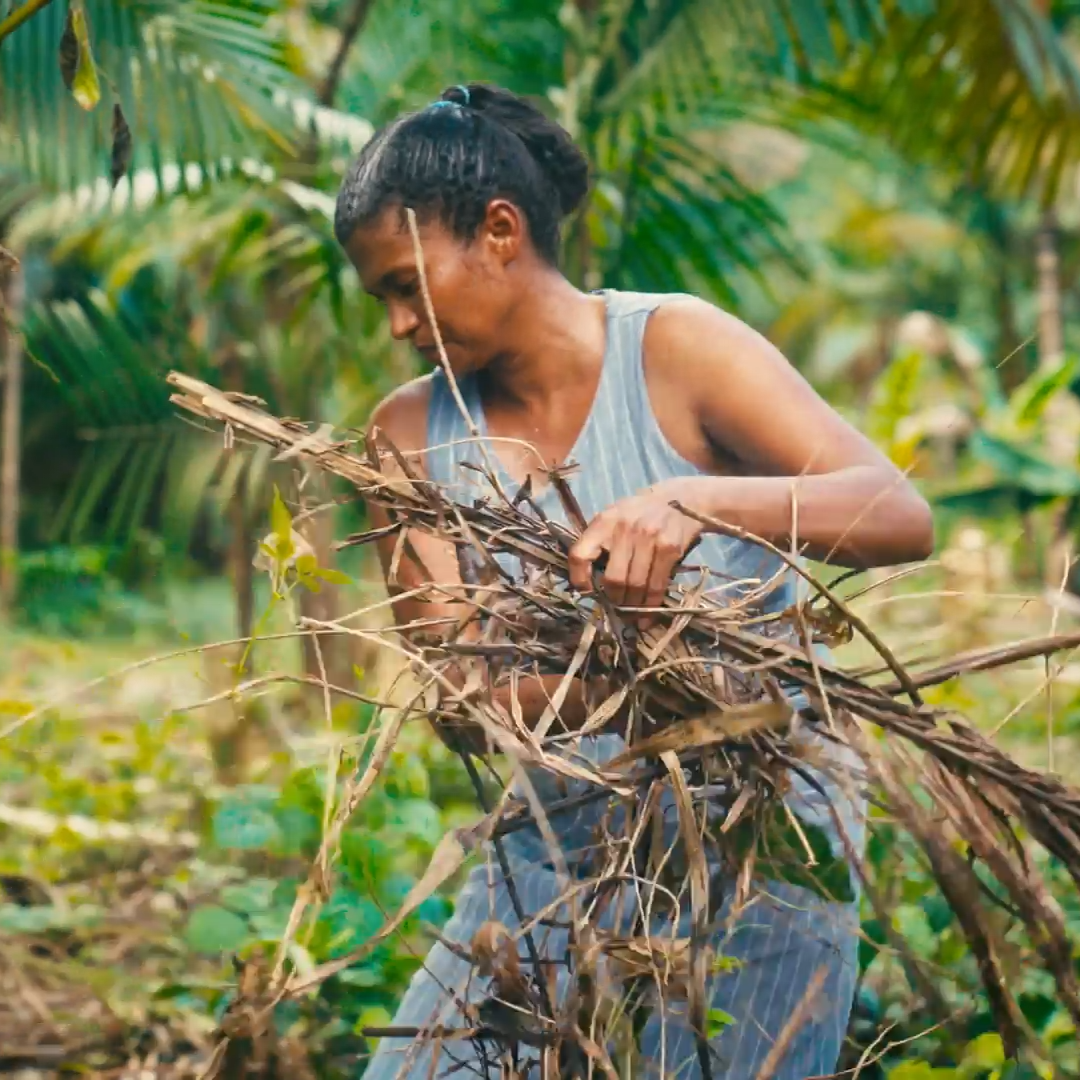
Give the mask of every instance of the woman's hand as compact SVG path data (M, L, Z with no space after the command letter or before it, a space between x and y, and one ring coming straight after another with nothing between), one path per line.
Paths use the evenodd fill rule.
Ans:
M686 477L662 482L637 495L619 501L596 516L575 544L569 555L570 580L581 592L592 592L594 565L604 552L607 556L601 581L604 591L617 606L658 608L662 605L675 568L701 534L703 526L671 506L676 501L694 508L702 478ZM644 614L638 621L646 624L652 620Z

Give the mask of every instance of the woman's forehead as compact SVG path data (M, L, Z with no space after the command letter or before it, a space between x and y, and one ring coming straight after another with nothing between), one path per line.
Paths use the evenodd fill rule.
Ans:
M373 281L404 269L416 269L415 250L412 235L404 215L393 208L382 214L376 219L358 228L346 246L347 251L362 277ZM446 229L436 220L418 222L418 232L425 259L438 258L448 244L456 246Z
M407 227L401 228L387 215L382 215L377 220L357 228L346 246L347 252L363 277L377 278L402 268L416 265L412 240Z

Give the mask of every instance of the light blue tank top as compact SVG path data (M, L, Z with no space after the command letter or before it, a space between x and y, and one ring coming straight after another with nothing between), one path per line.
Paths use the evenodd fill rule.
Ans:
M567 461L577 465L568 481L587 521L607 507L654 484L677 477L707 475L679 454L664 435L652 409L643 367L643 337L649 315L662 303L682 297L678 294L643 294L606 290L602 292L607 306L607 336L601 376L591 410ZM686 562L709 570L708 595L716 602L773 584L760 604L762 611L780 611L795 603L798 579L776 555L751 542L711 534L703 537ZM443 372L433 374L427 430L427 467L429 478L448 489L456 501L468 503L493 492L478 468L485 466L485 456L471 436ZM608 809L598 802L551 822L570 860L595 843L594 830ZM575 740L564 745L567 757L603 763L626 749L621 736L609 734ZM559 800L586 790L573 782L567 785L545 773L529 772L543 802ZM482 439L487 433L477 379L467 376L458 381L462 397ZM513 853L531 861L546 860L542 838L528 829L507 838ZM537 506L551 519L568 524L558 494L549 485L533 496ZM503 489L512 496L518 486L499 462L497 440L488 444L487 460L494 466ZM699 581L699 568L679 576L693 585ZM520 570L511 556L499 560L511 573ZM821 798L808 788L804 792L808 805ZM819 822L831 832L830 814Z

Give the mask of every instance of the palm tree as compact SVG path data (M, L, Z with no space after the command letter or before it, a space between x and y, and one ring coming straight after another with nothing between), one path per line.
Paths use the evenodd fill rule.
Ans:
M648 289L693 290L731 304L777 260L799 269L792 237L774 204L735 165L729 133L748 118L816 141L833 137L839 120L866 133L888 132L897 152L944 170L970 167L990 189L1055 191L1073 164L1079 76L1053 26L1022 0L977 0L979 20L961 0L824 0L714 3L709 0L523 0L511 6L488 0L464 8L447 0L400 4L356 0L338 15L339 31L321 29L324 64L303 72L328 104L336 99L372 118L428 100L443 74L498 80L542 97L588 149L597 170L593 196L567 234L566 268L577 281ZM165 253L216 212L229 221L195 258L173 258L202 281L224 252L231 275L240 264L227 244L249 226L241 248L264 265L233 292L226 274L211 275L221 295L213 323L236 345L248 343L265 304L280 301L276 284L292 271L290 236L325 254L329 231L314 215L297 224L291 192L306 191L309 205L337 180L333 154L316 154L297 121L306 101L308 118L343 119L310 103L311 93L288 65L267 7L222 7L199 0L94 0L86 8L106 94L120 103L133 133L133 162L120 194L133 192L132 178L150 177L152 191L180 194L173 211L165 202L151 234ZM103 172L113 132L104 108L86 116L67 94L55 64L64 11L53 3L0 45L0 153L18 161L40 186L70 187ZM278 208L254 225L189 192L228 180ZM340 305L343 279L326 263L306 268L319 299L302 316L320 319ZM91 492L126 483L117 472L133 459L116 445L78 489ZM107 259L143 267L156 260L122 251L133 233L113 229ZM333 385L305 380L301 399L272 398L287 411L311 415L321 410L307 389ZM249 389L260 384L260 365L244 362L241 348L228 376ZM61 309L34 313L30 326L41 335L60 324ZM106 305L80 300L80 310L117 313L120 289L106 287ZM128 363L152 380L160 373L143 350L132 350ZM63 340L73 360L98 346L69 332ZM224 364L171 344L171 362ZM938 106L929 122L911 103L928 95ZM109 386L98 353L89 368ZM85 380L78 385L80 401L94 396ZM981 103L990 92L996 107L988 114ZM115 411L105 423L130 424ZM151 504L143 494L131 506Z
M170 252L178 235L167 226L183 230L208 209L187 197L230 181L234 199L293 167L299 149L355 150L371 130L365 122L333 112L325 87L319 103L289 65L275 8L260 3L225 6L194 0L92 0L85 8L55 5L39 10L0 45L0 159L26 190L39 193L37 218L49 227L35 229L32 214L21 235L40 239L65 220L69 235L77 227L64 209L138 207L150 200L181 196L180 212L161 216L167 227L155 235ZM74 478L70 521L87 520L95 500L117 483L130 500L119 500L108 529L115 536L120 515L151 506L150 492L161 473L170 439L160 442L147 472L121 439L102 442L110 449L86 456L98 464L95 473ZM69 95L58 58L72 12L81 13L89 25L89 36L79 41L79 64L89 65L111 111L83 94ZM110 302L86 298L78 312L39 309L33 297L28 323L32 334L92 311L97 321L82 319L84 331L102 327L115 315ZM82 368L96 372L98 397L117 384L109 368L118 356L97 349L93 332L73 338L87 352ZM238 559L234 553L241 627L250 622L250 558ZM283 188L277 192L279 220L270 227L272 213L254 221L255 230L287 228L296 203ZM160 366L131 348L125 355L129 377L160 377ZM18 379L8 379L5 448L16 444L12 421L19 417ZM163 387L156 384L128 403L158 413L164 405ZM10 541L18 486L8 483L0 533ZM231 514L243 546L250 531L251 512L236 499ZM261 488L235 476L236 488L257 499ZM114 321L108 340L125 343L124 325ZM148 259L129 245L121 261L130 264ZM133 420L114 402L111 411L123 428ZM314 242L325 251L330 235L324 223ZM7 479L18 467L8 452L2 472ZM94 397L94 387L80 386L73 398ZM279 272L294 268L289 258L279 258ZM83 422L87 418L70 394L69 403ZM182 458L198 474L198 456ZM114 474L127 463L128 477L121 481ZM165 348L184 352L171 340ZM305 397L298 410L312 405Z

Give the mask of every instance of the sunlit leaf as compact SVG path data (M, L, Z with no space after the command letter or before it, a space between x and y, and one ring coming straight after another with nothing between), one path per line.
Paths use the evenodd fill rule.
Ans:
M69 87L77 103L85 110L94 109L100 100L101 94L96 65L94 60L87 14L82 0L71 0L68 16L71 33L74 38L77 58L74 75ZM66 82L68 71L68 52L71 45L64 40L61 46L61 65ZM65 39L68 35L65 27Z
M276 543L274 555L278 560L287 560L292 556L295 550L293 539L292 517L279 491L275 485L271 514L271 525Z
M1007 481L1018 485L1035 495L1064 496L1074 496L1080 493L1080 471L1051 463L1033 452L980 429L974 433L970 441L970 450L976 458L990 465Z
M710 1008L706 1016L706 1034L710 1041L718 1037L724 1029L735 1023L734 1017L720 1008Z
M926 359L919 350L909 349L892 359L882 376L875 381L873 398L867 420L867 433L879 443L888 449L893 460L901 467L908 466L914 449L895 439L902 422L915 411L917 396L926 367Z
M310 575L316 573L319 569L316 557L311 553L301 555L296 559L295 566L297 573L301 575Z
M1065 392L1080 376L1080 357L1069 357L1049 371L1038 371L1031 376L1010 396L1009 409L1018 425L1029 425L1037 423L1043 416L1047 405L1058 393Z
M347 585L352 583L352 578L343 572L332 568L326 568L320 567L317 571L318 576L324 581L331 584Z
M908 1061L904 1061L890 1069L887 1074L887 1080L956 1080L956 1071L952 1068L938 1068L923 1060L913 1059Z
M1005 1062L1005 1053L1001 1037L997 1032L988 1032L967 1043L957 1073L958 1080L973 1080L994 1069L1000 1068Z

